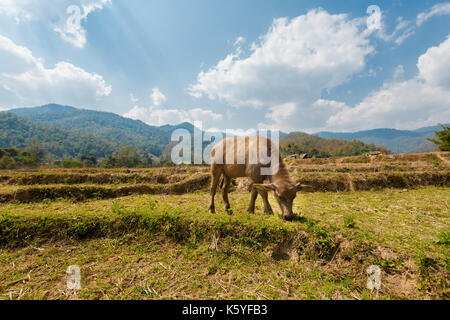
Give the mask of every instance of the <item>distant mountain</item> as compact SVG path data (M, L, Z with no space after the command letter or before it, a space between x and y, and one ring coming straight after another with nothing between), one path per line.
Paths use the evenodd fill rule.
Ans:
M105 139L118 146L131 146L137 149L159 156L170 141L170 135L167 131L154 126L150 126L138 120L128 119L113 113L78 109L73 107L52 104L44 106L31 108L14 109L9 111L14 114L42 124L50 124L62 129L85 134L89 134L98 138Z
M193 134L194 132L194 125L190 123L186 122L185 122L178 125L168 125L160 126L159 129L170 134L176 130L179 129L184 129L188 131L189 133Z
M390 129L378 129L351 133L329 132L320 132L315 135L324 138L331 138L342 139L351 141L355 139L359 140L365 143L373 143L379 146L384 146L395 153L406 153L427 152L435 150L437 147L426 139L434 137L434 132L442 129L438 126L431 126L418 129L413 131Z
M103 157L117 150L120 146L107 139L95 137L89 134L65 130L55 126L31 121L27 119L8 112L0 112L0 148L20 148L25 149L32 144L34 139L45 152L51 155L55 158L74 158L80 155L91 156L99 158Z
M59 145L59 149L51 148L49 152L56 157L75 157L80 154L88 156L104 157L116 151L125 146L130 146L136 149L159 157L177 143L171 143L171 133L178 129L184 129L193 134L194 126L187 122L176 125L166 125L159 127L148 125L141 121L129 119L113 113L79 109L69 106L50 104L38 107L14 109L7 112L0 113L0 121L10 119L12 115L16 116L15 125L5 126L0 132L5 137L14 137L8 139L0 140L0 147L14 147L23 148L30 144L32 136L44 146L53 145ZM62 133L71 137L79 145L83 139L97 142L104 147L89 151L85 149L69 148L65 139L61 138ZM30 135L26 128L32 126L39 128L39 132L35 131ZM54 130L58 130L57 139L52 139Z
M430 132L441 131L442 129L442 127L440 126L428 126L430 127L425 127L414 130L412 131L420 133L426 132Z
M113 113L79 109L73 107L51 104L40 107L15 109L6 112L0 112L0 148L26 148L34 139L55 158L74 157L81 155L102 158L126 146L132 147L146 154L151 154L160 157L163 153L167 154L175 143L171 143L171 133L177 129L186 129L189 133L194 133L194 126L187 122L178 125L150 126L141 121L129 119ZM336 154L354 152L367 149L367 145L371 143L378 146L384 146L394 152L422 152L434 150L436 146L425 139L434 136L434 132L441 127L429 127L411 131L403 131L392 129L381 129L349 133L320 132L316 138L332 138L344 140L360 140L365 144L351 144L334 141L334 147L330 149L330 143L322 141L302 132L294 132L287 135L281 132L280 137L284 141L303 140L300 144L291 144L291 149L307 143L310 152L322 152Z

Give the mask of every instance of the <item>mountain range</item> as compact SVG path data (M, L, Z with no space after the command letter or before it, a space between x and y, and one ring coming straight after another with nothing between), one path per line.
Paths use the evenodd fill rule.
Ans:
M373 143L379 146L383 146L395 153L419 153L432 151L436 149L436 145L431 142L427 141L427 138L433 138L436 131L442 130L442 128L438 126L431 126L429 127L425 127L414 130L379 129L370 130L351 133L331 132L321 132L317 133L318 136L324 138L333 138L347 140L359 140L365 143Z
M152 126L138 120L129 119L113 113L79 109L72 107L53 104L30 108L13 109L5 112L0 112L0 148L27 148L35 139L43 149L56 158L74 158L82 155L103 158L125 146L129 146L148 154L160 157L167 149L171 142L171 133L175 130L181 128L193 132L194 126L187 122L178 125ZM421 152L434 150L436 146L425 139L435 136L434 132L440 129L440 127L429 127L411 131L404 131L392 129L381 129L348 133L321 132L315 135L321 138L331 138L345 140L359 140L367 144L373 143L378 146L384 146L396 153ZM291 133L289 137L301 136L308 135L303 133ZM281 137L287 134L282 133Z
M150 126L138 120L128 119L113 113L78 109L73 107L52 104L39 107L15 109L0 113L0 148L14 147L19 148L25 148L35 139L41 144L42 148L57 158L76 157L80 155L93 156L101 158L116 151L125 146L130 146L145 153L160 156L171 139L171 132L167 126L162 127ZM172 126L173 130L179 127L193 131L193 124L184 123L177 126Z

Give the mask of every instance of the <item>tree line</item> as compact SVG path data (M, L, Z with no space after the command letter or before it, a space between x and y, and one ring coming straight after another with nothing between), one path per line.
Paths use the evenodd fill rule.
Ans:
M365 154L374 151L378 151L386 153L391 153L387 148L380 146L375 146L375 144L366 144L358 140L349 141L345 140L331 138L329 139L325 139L317 136L299 132L294 132L282 138L280 146L280 151L283 156L288 156L294 154L306 154L310 157L321 158L339 157L346 156L356 156Z
M167 156L159 158L147 152L130 147L123 147L104 158L99 158L95 156L82 154L77 156L79 157L54 160L52 153L48 152L40 145L36 139L33 139L30 145L26 148L0 148L0 169L7 169L30 168L42 166L68 168L87 168L91 167L108 168L145 168L163 166L172 166L173 164ZM309 157L324 158L346 156L355 156L364 154L373 151L390 152L384 147L379 147L372 144L366 144L357 140L350 141L335 139L325 139L315 136L296 132L288 135L283 138L280 144L280 149L282 156L307 153ZM428 139L437 145L438 150L443 151L450 151L450 127L446 125L441 125L443 130L436 132L436 139Z
M124 147L117 151L109 155L105 158L98 158L94 156L79 155L78 157L59 160L55 160L52 155L47 153L40 147L38 143L34 141L27 149L15 148L4 148L0 149L0 169L36 168L42 166L50 167L71 168L146 168L164 165L171 165L168 163L159 161L159 159L150 154L143 153L131 147Z

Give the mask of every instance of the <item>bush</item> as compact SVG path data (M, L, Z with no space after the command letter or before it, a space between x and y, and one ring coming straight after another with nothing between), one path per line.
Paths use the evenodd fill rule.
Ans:
M64 160L61 162L61 166L64 168L83 168L84 166L82 162L75 160Z
M426 139L433 143L437 145L440 151L450 151L450 126L446 125L441 125L442 129L444 130L435 132L436 138L437 139Z
M17 164L15 160L12 157L5 155L4 156L0 158L0 169L13 169L17 168Z

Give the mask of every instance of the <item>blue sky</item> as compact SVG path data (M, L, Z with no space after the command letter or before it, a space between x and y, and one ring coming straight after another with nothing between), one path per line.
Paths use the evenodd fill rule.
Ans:
M450 1L342 1L172 0L0 0L0 109L56 103L116 113L154 125L175 124L184 121L203 121L203 128L233 129L237 132L261 128L276 128L286 131L299 130L313 132L324 130L347 131L385 127L412 129L450 120ZM79 7L80 25L73 24L75 11L66 11L71 4ZM367 10L370 5L376 5L381 11L370 18Z

